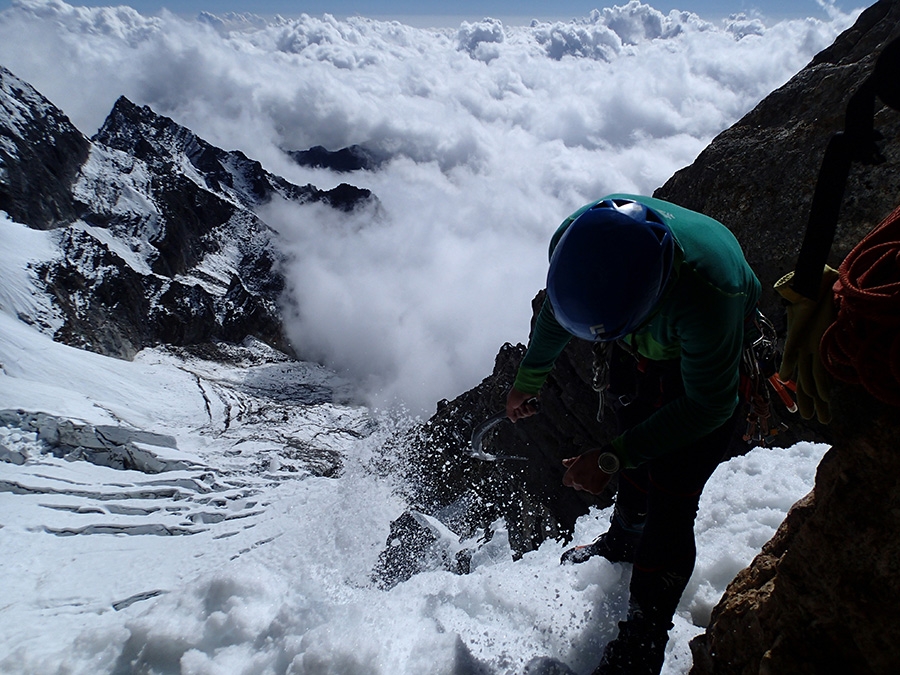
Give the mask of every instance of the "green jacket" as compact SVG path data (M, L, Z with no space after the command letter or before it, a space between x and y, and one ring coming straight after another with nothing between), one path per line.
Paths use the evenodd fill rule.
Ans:
M653 458L681 448L709 433L729 419L738 403L739 369L744 342L744 320L754 315L761 290L760 283L745 259L738 242L725 226L709 217L657 199L627 194L613 194L602 199L620 198L633 199L652 208L664 218L676 241L674 279L647 321L625 340L642 355L653 360L680 359L685 394L663 406L643 422L628 430L614 440L613 445L626 467L633 467ZM571 336L556 320L550 302L546 301L540 311L514 386L524 393L538 393ZM566 228L596 201L571 214L560 226L551 241L550 255Z

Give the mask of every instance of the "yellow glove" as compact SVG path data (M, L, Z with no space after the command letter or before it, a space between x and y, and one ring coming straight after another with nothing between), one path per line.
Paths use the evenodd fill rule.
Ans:
M794 273L787 274L775 284L775 289L787 302L787 334L779 377L784 381L792 380L796 383L797 404L802 417L809 420L815 414L819 422L826 424L831 421L830 402L832 380L822 364L819 347L823 333L834 320L836 315L834 307L832 286L838 278L838 271L826 265L820 286L818 298L816 302L794 291L790 286Z

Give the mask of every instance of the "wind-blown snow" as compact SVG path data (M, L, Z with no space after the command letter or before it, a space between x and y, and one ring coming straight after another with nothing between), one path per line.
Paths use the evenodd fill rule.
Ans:
M451 398L478 383L490 369L499 344L526 340L531 299L544 282L547 243L558 222L581 205L611 191L650 193L678 169L690 163L708 142L824 49L855 18L826 3L821 17L767 24L758 17L737 16L718 24L686 12L663 13L637 1L595 11L579 21L507 26L492 18L451 29L423 29L358 17L340 21L328 15L271 21L240 15L183 20L167 13L148 18L127 7L77 8L58 0L18 0L0 15L0 62L52 100L88 135L98 128L120 94L176 120L216 146L240 150L296 184L312 183L326 190L344 180L373 190L384 206L377 221L367 214L348 224L342 214L274 204L264 215L293 243L290 292L298 313L290 327L291 338L305 356L321 360L367 387L372 403L385 406L398 399L413 411L430 415L436 400ZM333 150L359 143L390 158L378 171L343 175L295 166L284 152L321 145Z

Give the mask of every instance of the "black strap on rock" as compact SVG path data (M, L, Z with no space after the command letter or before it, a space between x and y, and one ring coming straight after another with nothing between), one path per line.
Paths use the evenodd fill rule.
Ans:
M823 271L834 239L839 212L851 163L857 161L867 164L877 164L884 161L876 142L882 137L874 128L875 96L891 107L900 111L900 37L887 45L880 55L872 72L850 99L846 110L844 130L833 135L827 146L818 177L804 239L799 253L791 286L795 291L817 302Z

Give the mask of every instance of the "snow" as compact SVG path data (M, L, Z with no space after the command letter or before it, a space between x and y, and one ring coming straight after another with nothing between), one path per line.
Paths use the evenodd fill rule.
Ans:
M96 214L115 214L121 221L130 222L134 231L141 233L141 240L135 236L130 248L123 247L121 242L124 236L133 233L117 232L117 237L106 236L104 229L87 227L83 228L108 246L137 271L144 274L150 272L144 257L133 252L147 248L147 240L152 240L159 234L161 217L152 198L151 173L143 162L120 151L97 144L92 144L88 159L82 167L73 189L73 196L86 204L90 204Z
M44 325L52 330L61 326L62 320L58 312L54 310L49 299L44 294L34 294L33 289L38 267L59 257L59 253L54 242L55 235L50 232L32 230L23 225L11 221L5 212L0 211L0 259L0 311L20 317L25 321Z
M0 99L3 103L0 107L0 126L11 131L21 138L24 130L30 122L30 111L34 110L41 114L45 112L49 106L45 103L32 87L10 73L5 71L0 78ZM0 147L14 158L17 156L15 145L4 133L0 138Z
M187 673L520 673L531 657L548 656L565 661L579 673L590 672L626 608L629 567L597 560L578 566L559 566L562 544L553 540L514 562L500 521L494 538L475 553L470 575L428 570L384 592L368 578L386 541L391 521L406 509L393 478L376 470L392 434L413 422L353 405L349 385L319 366L280 359L253 344L221 362L159 349L144 350L130 363L63 346L15 317L34 300L24 262L52 256L49 233L32 231L7 220L0 221L3 303L0 315L0 415L41 415L63 428L107 425L142 432L134 447L166 469L157 473L93 464L77 451L57 457L34 431L8 422L0 428L0 583L4 629L0 638L0 673L182 672ZM810 491L824 446L803 443L788 449L756 449L719 467L704 494L697 523L698 563L675 619L664 674L686 673L690 665L688 641L699 632L727 584L774 532L792 503ZM603 509L580 518L575 541L588 541L604 530L610 513Z

